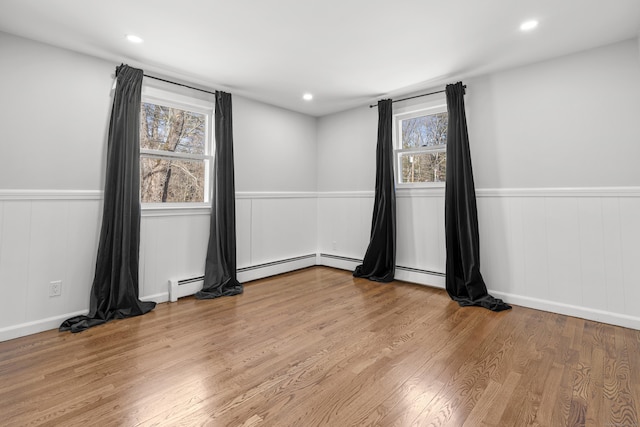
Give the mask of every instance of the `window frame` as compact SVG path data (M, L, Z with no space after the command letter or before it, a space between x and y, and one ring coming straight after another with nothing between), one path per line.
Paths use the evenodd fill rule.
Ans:
M141 189L142 181L138 190L142 210L151 215L159 215L168 214L172 212L194 210L192 211L210 210L212 197L214 148L215 144L214 129L214 118L215 100L203 99L167 88L155 86L143 81L141 103L150 103L167 107L179 109L205 115L205 139L204 154L194 154L170 152L161 150L147 149L140 148L139 162L144 158L158 158L166 160L188 160L203 161L205 169L204 178L204 202L184 202L148 203L142 201Z
M422 102L398 108L393 112L393 147L395 184L398 189L406 188L407 189L416 188L437 189L445 187L446 182L402 182L402 156L410 154L421 154L437 152L446 152L446 144L443 146L437 146L413 148L406 149L402 148L402 121L418 117L439 114L447 111L446 97L442 96L426 102Z

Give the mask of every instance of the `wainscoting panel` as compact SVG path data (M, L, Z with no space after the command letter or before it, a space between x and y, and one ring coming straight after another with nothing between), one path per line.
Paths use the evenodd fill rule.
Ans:
M0 291L3 295L0 299L0 328L26 322L29 269L29 256L31 201L3 201L2 206L2 221L0 247Z
M586 307L593 307L602 310L608 310L607 299L606 277L604 243L604 223L602 211L603 199L599 198L578 198L576 210L578 221L573 218L573 223L577 225L578 243L578 250L574 256L578 262L579 275L573 274L578 277L576 286L582 293L582 302Z
M603 261L605 274L604 275L604 281L599 285L604 286L607 291L605 297L606 306L609 311L616 313L627 313L625 290L625 276L623 260L625 256L623 245L623 236L627 235L629 229L633 225L629 225L623 228L621 219L620 204L620 200L614 199L607 202L602 201L602 216L603 220L602 227L603 251ZM635 286L640 286L640 279L636 278ZM637 224L638 216L632 221ZM638 264L636 260L633 264Z
M528 189L478 190L477 195L481 252L481 270L491 293L515 304L640 329L640 276L637 272L640 250L640 188L564 189ZM445 273L444 218L444 196L432 191L399 191L397 199L397 278L438 287L444 286L444 277L432 273ZM318 247L323 265L351 269L364 255L369 237L373 193L319 193Z
M257 265L279 260L292 258L316 252L317 202L315 194L294 197L276 194L266 197L269 193L251 199L251 265Z
M67 257L65 272L66 281L64 285L63 296L69 298L67 306L59 308L74 312L87 310L89 303L89 292L94 278L98 244L100 232L103 205L101 200L97 201L89 200L76 200L69 203L67 217L67 246L65 250ZM38 318L36 313L33 318Z
M58 313L64 313L65 308L71 305L70 297L74 297L75 286L86 287L86 284L72 284L66 277L66 266L70 260L67 252L69 245L68 237L69 229L66 225L69 211L69 201L33 201L31 205L28 276L27 287L27 318L31 320L41 317L50 317ZM62 294L58 297L49 297L49 283L53 280L62 280Z
M640 277L638 270L640 251L640 188L522 189L477 190L482 271L489 289L494 295L514 304L640 329ZM93 191L58 191L0 190L0 341L57 327L64 319L87 311L95 264L102 209L101 193ZM316 263L350 270L361 261L368 245L374 192L322 192L318 193L239 193L236 198L238 263L243 280L250 280ZM140 260L140 299L168 301L168 279L181 279L203 275L210 215L205 211L186 214L143 215ZM444 287L444 207L442 194L428 191L400 192L397 199L398 229L397 279ZM49 282L62 280L62 296L49 297Z
M626 314L640 317L640 223L640 197L634 198L619 198L620 210L620 217L618 221L622 229L622 247L623 281L624 285L623 292L623 296L625 303L625 312Z
M208 239L210 214L206 212L198 215L151 216L142 218L140 263L141 267L141 279L140 294L142 298L155 300L159 302L168 300L168 280L203 276Z
M399 194L396 207L397 215L397 253L396 262L397 266L437 273L445 273L444 196L441 191L436 193L430 192L423 192L407 196ZM322 258L325 265L335 266L344 264L346 258L361 260L365 254L370 238L373 203L373 192L320 193L318 200L319 208L318 249L321 254L333 255L339 258ZM407 270L400 273L398 277L405 279L418 277ZM442 279L437 279L433 285L441 287ZM424 283L421 279L417 283Z
M397 257L396 264L400 266L423 269L435 272L444 273L446 260L445 251L444 206L444 198L442 195L437 197L422 197L418 196L397 198Z
M101 202L95 193L61 192L24 192L0 193L0 274L0 341L57 327L65 318L87 311L89 302L89 294L95 269ZM50 282L61 280L61 296L49 296Z
M640 308L636 302L640 296L640 281L636 266L640 257L640 194L634 192L599 189L593 192L550 189L536 193L526 190L519 193L515 190L479 192L478 203L482 261L482 271L489 288L496 295L516 304L636 328L640 328Z
M352 258L361 260L364 256L369 242L373 204L373 192L362 193L358 192L343 193L333 192L331 193L320 193L318 200L318 252Z
M236 198L236 239L237 251L236 255L238 268L246 267L251 265L251 229L252 199L240 199Z

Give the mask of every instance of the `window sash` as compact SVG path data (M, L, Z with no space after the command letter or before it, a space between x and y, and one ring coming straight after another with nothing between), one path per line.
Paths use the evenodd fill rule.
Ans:
M143 81L142 96L142 103L149 103L165 107L178 109L193 113L203 114L206 118L205 129L204 154L185 153L151 149L140 148L139 162L146 158L153 158L167 160L184 160L204 163L205 170L204 179L204 202L192 202L180 203L176 202L166 203L141 202L142 209L157 212L178 212L176 211L210 208L211 200L211 190L213 181L214 137L213 127L214 101L191 95L174 91L173 87L165 89L165 85L154 82L147 84Z
M199 160L213 160L213 156L204 154L205 155L175 152L159 150L149 149L144 149L140 148L140 156L143 157L153 158L172 159Z
M436 152L446 152L446 145L435 145L433 146L428 146L416 148L406 149L397 149L393 152L398 156L409 154L420 154Z
M399 188L408 187L445 187L445 181L403 181L403 175L404 171L402 162L404 157L414 155L418 156L425 154L446 153L446 147L439 147L439 149L421 150L394 150L395 161L396 183Z
M446 100L442 97L437 97L427 102L416 105L408 105L405 107L399 107L397 111L394 115L394 127L393 131L394 139L394 171L397 188L441 188L445 187L445 182L441 181L434 182L430 181L422 182L403 182L402 160L403 156L410 155L433 154L441 152L446 154L446 144L408 148L403 148L402 133L402 121L424 116L429 116L447 112Z

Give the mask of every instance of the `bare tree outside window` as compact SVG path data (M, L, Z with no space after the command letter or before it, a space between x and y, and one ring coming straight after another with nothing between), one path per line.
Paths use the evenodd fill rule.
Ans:
M401 120L402 127L401 131L402 145L400 152L401 182L406 183L435 182L444 182L446 171L446 149L448 118L447 112Z
M207 116L202 114L150 103L142 103L140 116L141 180L141 202L146 203L184 203L205 201L205 183L206 165L204 160L207 128Z

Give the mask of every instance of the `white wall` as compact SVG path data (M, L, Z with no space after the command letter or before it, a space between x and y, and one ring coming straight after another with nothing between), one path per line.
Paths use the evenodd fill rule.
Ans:
M90 289L93 277L102 209L102 194L108 124L111 106L111 88L116 64L0 32L0 56L3 60L3 77L0 81L0 127L2 131L0 162L0 340L57 327L64 318L88 311ZM316 120L311 117L234 96L233 102L237 197L238 267L248 268L257 265L316 253ZM151 211L143 211L140 253L140 295L142 299L167 301L168 279L202 276L209 228L209 211L197 211L170 215ZM49 298L49 282L62 279L62 296ZM260 271L252 270L248 278L260 277Z
M478 201L483 273L492 292L512 303L640 328L640 309L634 302L640 295L633 261L640 258L640 173L636 164L640 156L640 59L638 43L635 39L528 66L464 80L467 86L466 107ZM356 109L318 119L319 252L340 257L361 259L368 242L371 213L365 214L373 196L377 116L366 105ZM399 190L397 200L398 223L397 278L443 287L445 278L435 273L445 273L444 242L443 189L413 191ZM357 261L346 263L326 258L327 265L353 266ZM421 101L415 100L396 104L394 108Z
M323 117L318 120L318 149L317 153L318 173L318 191L322 192L333 191L368 191L373 189L375 185L375 147L377 135L377 109L364 106L362 107Z
M636 186L640 185L640 173L637 168L637 161L640 157L640 146L637 142L640 134L640 58L637 39L628 41L524 67L467 80L466 104L476 186L480 188L502 188Z
M236 186L236 192L300 192L317 191L316 137L316 119L312 117L268 105L240 97L233 97L234 113L234 143Z
M103 162L106 151L106 138L111 102L109 95L113 81L115 66L110 63L6 34L0 31L0 51L2 58L2 77L0 81L0 126L2 130L0 164L0 189L63 189L102 190L103 178L99 172L104 166Z

